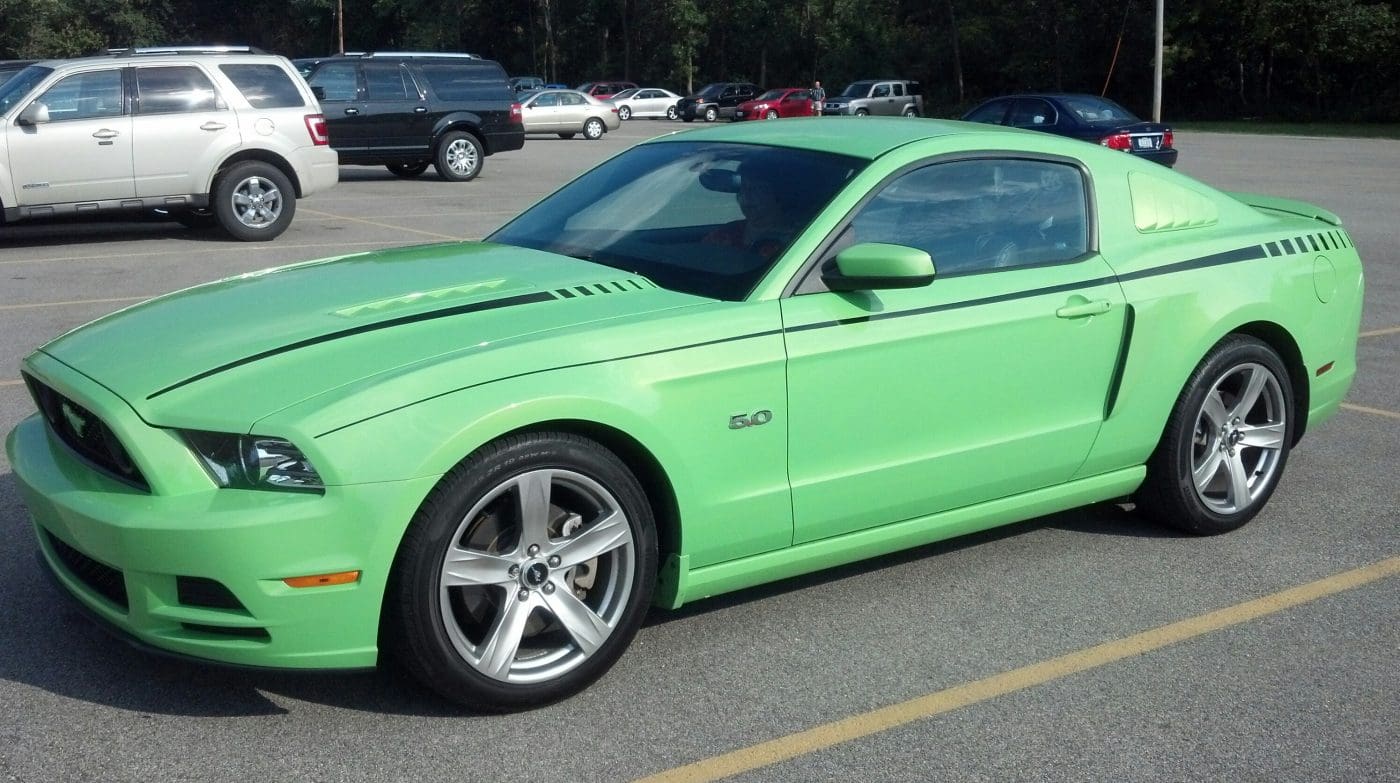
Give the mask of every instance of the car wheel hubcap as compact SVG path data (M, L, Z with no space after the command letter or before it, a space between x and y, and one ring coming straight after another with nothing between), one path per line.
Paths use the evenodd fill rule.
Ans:
M585 129L586 135L590 138L597 138L601 136L603 132L601 123L594 121L590 121Z
M629 521L612 493L592 479L565 469L539 469L511 478L488 492L463 519L453 536L438 577L443 627L459 655L473 668L492 679L513 683L533 683L556 678L580 666L604 644L623 617L635 577L635 547Z
M476 167L478 159L476 148L471 143L464 139L457 139L449 144L447 151L447 159L449 167L455 174L464 175L471 173Z
M242 225L252 228L265 228L275 223L282 213L283 203L280 191L270 180L255 175L244 180L235 187L231 197L232 207L236 218Z
M1219 514L1235 514L1249 507L1274 481L1281 461L1287 429L1284 399L1279 380L1271 370L1259 364L1247 363L1230 369L1216 380L1197 414L1192 443L1192 478L1198 496L1209 509Z

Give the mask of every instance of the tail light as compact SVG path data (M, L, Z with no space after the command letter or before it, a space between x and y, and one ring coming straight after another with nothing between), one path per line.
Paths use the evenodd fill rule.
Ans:
M510 122L514 124L523 124L522 105L518 102L513 102L510 107Z
M1114 150L1129 151L1131 148L1131 136L1127 133L1116 133L1101 139L1100 144Z
M326 117L322 114L313 114L304 116L304 122L314 146L327 146L329 143L329 138Z
M615 105L611 108L611 112L615 114L618 113L618 109Z
M1174 136L1173 131L1167 130L1164 132L1162 145L1163 149L1169 149L1173 148L1174 142Z

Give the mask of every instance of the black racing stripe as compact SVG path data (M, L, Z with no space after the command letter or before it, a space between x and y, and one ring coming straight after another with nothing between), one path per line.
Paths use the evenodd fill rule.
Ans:
M1294 247L1292 242L1289 238L1285 238L1279 241L1287 254L1291 255L1297 252Z
M1316 235L1309 235L1308 239L1311 245L1312 250L1316 252L1320 250Z
M618 292L627 292L626 287L620 282L614 282L610 283Z
M601 293L606 294L612 293L612 291L603 284L594 284L592 287Z
M577 295L568 289L566 288L561 288L555 292L566 299L575 298Z
M1274 242L1268 242L1266 246L1268 253L1271 257L1280 255L1281 253L1278 243Z
M629 280L627 281L635 290L643 290L643 287L635 280Z
M1120 276L1118 280L1124 282L1204 268L1252 260L1267 258L1263 245L1254 245L1247 247L1201 257L1186 261L1139 271Z
M1298 248L1300 253L1307 253L1307 245L1303 237L1299 236L1301 237L1296 237L1294 241Z
M1119 395L1133 336L1135 324L1135 308L1129 303L1125 308L1124 324L1119 349L1105 402L1103 418L1106 420L1113 413Z
M1333 249L1330 239L1328 234L1323 234L1319 235L1319 236L1323 250L1329 250Z
M593 291L583 286L576 286L574 290L581 294L585 296L590 296L595 295Z
M150 400L174 390L216 374L270 357L307 347L365 333L392 328L408 324L501 308L554 300L555 296L548 292L536 292L487 301L471 303L362 325L302 340L233 361L190 377L152 393L146 399Z
M710 340L686 345L591 361L545 368L492 379L478 383L456 388L375 414L340 426L314 436L320 438L342 430L409 407L463 391L498 382L515 379L551 371L570 369L650 356L721 344L782 334L783 329L773 329L764 331Z

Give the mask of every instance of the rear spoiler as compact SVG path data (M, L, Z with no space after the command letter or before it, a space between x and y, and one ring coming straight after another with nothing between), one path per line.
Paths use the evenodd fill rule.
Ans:
M1336 226L1342 225L1341 218L1336 214L1312 204L1292 199L1248 193L1228 192L1231 197L1245 204L1258 209L1289 214L1317 220Z

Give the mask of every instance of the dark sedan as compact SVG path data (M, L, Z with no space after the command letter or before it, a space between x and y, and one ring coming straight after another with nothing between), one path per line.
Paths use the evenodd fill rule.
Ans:
M1169 167L1174 166L1178 157L1171 128L1163 124L1143 121L1118 104L1105 98L1084 94L1052 94L1007 95L987 101L964 115L962 120L1037 130L1075 138L1131 153Z

